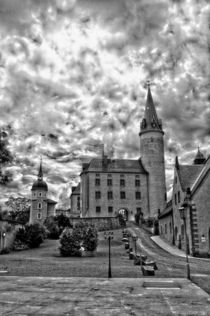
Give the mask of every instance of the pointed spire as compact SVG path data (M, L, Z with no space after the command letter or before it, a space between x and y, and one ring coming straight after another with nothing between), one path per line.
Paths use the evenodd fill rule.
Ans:
M38 180L43 180L43 176L42 165L42 156L40 159L40 164L38 176Z
M153 100L150 87L151 84L150 81L147 81L147 97L145 109L144 117L141 124L141 133L144 132L153 130L157 131L161 131L163 134L162 127L162 122L158 118Z

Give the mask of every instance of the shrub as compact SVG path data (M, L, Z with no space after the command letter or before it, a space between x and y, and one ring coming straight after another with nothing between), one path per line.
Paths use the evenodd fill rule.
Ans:
M59 248L61 255L66 257L71 256L81 256L81 241L79 237L78 239L78 229L74 228L75 229L66 228L63 232L60 238L60 242L61 246Z
M56 222L54 217L50 217L46 218L46 219L44 223L44 225L47 229L47 237L51 239L58 239L61 233L61 232Z
M25 226L26 238L26 244L31 248L35 248L39 247L42 242L43 242L46 237L46 230L44 226L38 223L34 223L34 224L27 225Z
M98 243L98 234L96 228L92 226L89 226L84 233L83 238L83 240L82 244L85 250L88 251L92 251L96 250Z
M0 252L0 254L9 254L10 253L10 249L7 247L3 248Z
M54 217L55 221L57 224L59 228L59 229L63 231L64 228L68 227L72 227L71 222L70 224L70 219L66 216L63 214L59 214L61 215L58 215Z

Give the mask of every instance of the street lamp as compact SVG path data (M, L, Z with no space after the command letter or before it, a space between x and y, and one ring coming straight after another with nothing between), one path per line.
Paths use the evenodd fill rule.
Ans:
M108 239L109 251L109 258L108 273L108 278L112 278L111 267L111 241L114 237L113 231L108 231L104 232L104 235L105 239Z
M185 237L186 243L186 265L187 273L187 277L190 281L190 269L188 257L188 250L189 248L188 239L186 225L187 208L189 206L187 202L185 202L181 205L183 206L179 208L180 216L181 219L183 220L184 224Z

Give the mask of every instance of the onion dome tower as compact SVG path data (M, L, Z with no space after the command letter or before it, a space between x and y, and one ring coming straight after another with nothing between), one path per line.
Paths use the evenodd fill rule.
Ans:
M198 150L194 160L194 164L205 164L206 160L206 159L203 154L200 150L199 146L198 149Z
M167 199L166 194L165 172L164 151L164 138L163 140L164 133L162 129L162 121L158 118L152 96L149 82L147 82L147 97L144 115L144 117L140 125L140 148L141 160L145 168L149 174L148 187L149 194L148 198L149 204L149 214L145 214L145 217L155 218L158 216L158 212L162 212L165 208Z
M31 191L32 192L31 196L31 200L30 219L30 223L37 222L43 222L47 216L47 196L48 188L47 184L43 179L42 163L42 159L41 158L40 165L37 180L33 183Z

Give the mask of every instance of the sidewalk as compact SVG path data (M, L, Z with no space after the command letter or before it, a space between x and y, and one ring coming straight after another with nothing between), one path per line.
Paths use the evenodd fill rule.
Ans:
M179 249L175 246L169 244L158 236L155 235L150 237L158 246L166 251L171 254L175 256L184 257L186 257L186 255L185 251ZM210 259L206 258L202 258L190 256L187 257L192 258L194 259L208 261L210 262Z
M133 315L144 316L171 316L176 315L183 316L190 315L199 316L210 315L210 296L197 286L186 279L179 278L173 279L135 278L117 278L113 279L97 278L78 278L34 277L20 277L2 276L0 280L0 316L8 316L17 315L21 316L34 315L39 316L43 315L58 316L119 316L129 316Z

